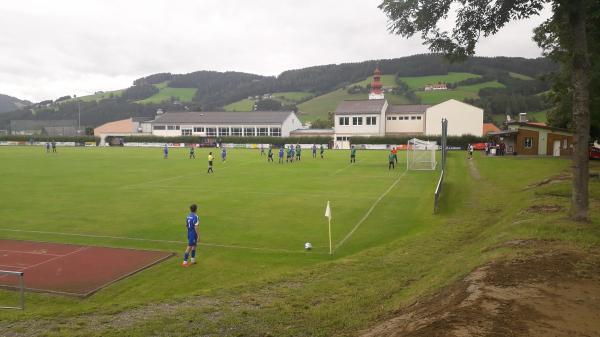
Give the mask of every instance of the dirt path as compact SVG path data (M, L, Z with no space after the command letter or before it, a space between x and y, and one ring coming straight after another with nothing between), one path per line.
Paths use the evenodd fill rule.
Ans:
M577 251L562 247L548 247L548 243L524 241L515 241L502 246L529 245L534 247L534 253L524 258L492 263L478 268L463 279L432 297L400 310L395 317L376 326L362 335L363 337L380 336L420 336L424 337L447 336L569 336L600 336L600 252L593 253Z
M471 176L474 180L480 180L481 178L479 171L476 166L475 163L474 159L467 159L468 162L469 172Z

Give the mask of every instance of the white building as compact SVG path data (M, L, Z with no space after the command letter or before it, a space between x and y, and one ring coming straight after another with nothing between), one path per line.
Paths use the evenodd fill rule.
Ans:
M427 108L425 115L425 135L441 135L441 122L442 118L448 119L448 136L457 136L466 135L483 136L483 109L452 99Z
M426 105L389 105L386 99L381 100L366 100L344 101L340 103L335 111L335 141L347 141L354 136L417 135L435 136L441 134L441 120L445 117L448 121L448 135L455 136L466 135L483 136L483 109L452 99L432 106Z
M426 110L431 106L427 105L390 105L386 111L385 132L386 135L403 135L410 134L414 135L423 134L425 131L425 116Z
M381 136L385 135L385 114L389 105L385 99L377 99L375 100L367 100L343 101L337 108L335 112L334 127L335 132L334 136L336 141L347 141L352 136Z
M152 134L158 136L202 136L211 137L242 136L246 137L259 136L288 137L291 131L302 128L302 124L294 112L290 111L253 111L251 112L171 112L158 115L155 120L151 122L152 128Z

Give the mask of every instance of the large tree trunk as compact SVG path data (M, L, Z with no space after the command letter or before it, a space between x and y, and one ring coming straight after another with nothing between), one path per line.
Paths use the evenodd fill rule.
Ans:
M572 40L572 87L573 91L572 104L573 121L575 131L573 156L572 161L572 171L573 175L571 209L571 216L578 221L588 221L589 202L588 197L589 163L589 156L588 152L590 125L589 102L589 79L588 74L589 64L586 31L586 0L570 0L568 5L570 36Z

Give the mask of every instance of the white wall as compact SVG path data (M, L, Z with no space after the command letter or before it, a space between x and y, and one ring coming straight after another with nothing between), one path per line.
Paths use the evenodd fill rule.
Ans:
M386 117L386 133L424 133L425 118L425 114L388 114ZM393 120L388 120L388 118L392 118ZM407 116L408 120L405 119Z
M482 136L483 132L483 109L452 99L428 108L426 112L425 131L426 135L441 135L441 119L445 117L448 121L448 136L457 136L469 134L476 136Z
M381 115L377 114L360 115L335 115L335 134L341 134L351 136L379 136L382 122ZM376 123L373 125L366 125L366 121L367 117L376 117ZM339 125L340 118L344 117L349 117L349 125ZM352 125L353 117L362 118L362 125Z
M288 117L283 123L281 127L282 129L282 137L289 137L291 131L297 130L302 128L302 124L300 120L298 118L295 113L291 113Z

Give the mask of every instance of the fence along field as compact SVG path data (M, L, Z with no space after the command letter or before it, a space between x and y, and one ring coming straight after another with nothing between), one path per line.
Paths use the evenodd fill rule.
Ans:
M125 303L183 296L190 292L243 283L341 257L388 242L420 227L431 215L431 191L435 188L437 172L405 172L405 158L399 154L400 163L395 171L387 169L387 151L358 151L357 164L349 165L348 151L327 151L324 159L314 159L304 150L302 161L291 164L267 163L257 150L230 150L226 163L216 162L214 175L206 175L206 155L216 149L198 149L195 160L188 159L187 149L171 149L169 159L162 159L161 149L113 148L59 148L57 154L47 154L40 147L2 147L0 151L0 160L11 163L0 178L0 194L10 195L0 212L0 237L99 246L175 251L178 256L110 287L93 296L112 303L123 300L110 297L124 289L128 297ZM199 269L182 273L179 263L185 240L184 218L191 202L199 204L201 243L199 250ZM327 199L331 201L334 256L328 256L327 220L323 215ZM181 286L172 288L173 272L181 279ZM304 242L311 242L315 248L310 253L303 250ZM43 301L43 295L35 294L32 302Z

